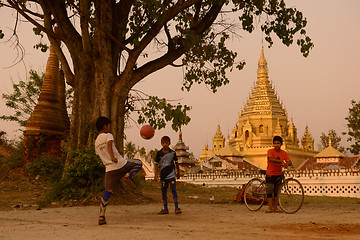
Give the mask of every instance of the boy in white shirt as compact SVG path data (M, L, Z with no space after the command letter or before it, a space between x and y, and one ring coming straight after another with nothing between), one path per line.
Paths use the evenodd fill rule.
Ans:
M100 215L98 221L99 225L106 224L105 215L106 208L108 204L109 199L113 192L116 183L118 183L122 177L129 173L126 177L131 180L134 174L141 170L142 166L141 160L137 159L125 159L118 151L115 145L113 136L110 132L110 126L111 120L106 117L99 117L96 122L96 126L99 133L95 141L95 150L97 154L101 159L106 168L105 179L105 191L101 199L100 204Z

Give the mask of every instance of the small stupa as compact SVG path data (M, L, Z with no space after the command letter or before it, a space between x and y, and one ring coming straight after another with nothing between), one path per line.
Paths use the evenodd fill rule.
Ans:
M61 156L61 143L70 127L70 124L66 109L65 96L65 82L62 71L59 70L59 61L54 50L54 46L50 43L50 53L47 61L46 70L40 94L36 105L29 119L28 119L24 133L24 142L27 162L45 152L52 155Z
M193 169L197 162L193 154L193 153L188 152L189 148L190 147L186 146L183 140L181 128L179 134L179 139L178 143L174 146L174 149L176 153L178 159L179 167L180 165L180 170L184 172L189 172Z

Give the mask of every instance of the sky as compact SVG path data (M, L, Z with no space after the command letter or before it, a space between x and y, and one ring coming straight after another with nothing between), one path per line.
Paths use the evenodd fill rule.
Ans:
M289 118L292 117L300 140L304 133L306 125L315 141L315 149L318 149L321 134L333 129L342 137L342 145L349 148L350 144L341 133L347 131L345 118L348 114L352 99L360 102L360 77L358 73L360 60L360 30L359 26L360 18L358 11L360 7L360 1L354 0L339 1L333 0L292 0L286 2L288 6L295 7L305 15L308 21L306 29L315 46L308 57L304 58L296 44L287 47L274 37L274 45L269 49L264 42L264 51L269 70L269 79L273 81L274 86L288 113ZM215 94L204 85L194 85L189 93L181 91L183 76L183 70L167 67L149 76L136 85L135 89L164 98L177 100L181 103L192 106L190 123L182 128L183 140L197 159L206 144L212 146L212 138L215 134L219 123L224 137L230 134L236 123L240 111L256 79L257 62L260 56L263 34L258 30L251 34L239 31L240 38L234 38L229 41L231 48L239 54L237 60L246 60L246 67L242 70L235 70L228 74L231 83L220 88ZM6 93L12 92L12 81L25 80L30 69L41 71L45 70L48 53L42 53L32 47L37 43L37 38L33 37L30 25L26 23L21 23L19 30L20 41L24 47L26 55L23 61L15 65L16 57L16 52L10 42L0 41L0 77L1 81L0 92ZM155 136L150 140L143 140L139 133L139 126L134 125L126 130L127 141L132 141L136 146L145 147L147 151L161 148L160 139L163 135L168 135L172 140L172 147L178 142L178 133L174 132L170 126L156 131ZM8 34L14 22L14 13L1 9L0 20L0 27ZM0 130L7 131L9 139L14 139L21 134L16 124L1 121ZM6 108L4 102L0 100L0 115L12 113L10 109Z

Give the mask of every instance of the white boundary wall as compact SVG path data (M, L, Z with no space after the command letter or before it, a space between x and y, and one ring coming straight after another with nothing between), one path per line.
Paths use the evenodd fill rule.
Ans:
M360 198L360 171L357 167L352 169L328 170L293 171L286 172L285 177L293 177L300 181L303 186L306 195L315 196L326 196L349 197L353 197ZM215 172L199 174L188 174L181 177L178 181L213 187L218 186L240 187L254 177L261 177L258 171L221 171Z

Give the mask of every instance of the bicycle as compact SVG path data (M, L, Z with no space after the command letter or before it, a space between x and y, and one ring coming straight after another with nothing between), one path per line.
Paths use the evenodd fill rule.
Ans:
M304 199L304 191L303 187L299 181L291 177L286 179L284 175L282 175L281 186L278 193L279 205L282 211L286 213L291 214L296 213L301 207L303 203ZM266 186L265 179L257 177L250 180L246 185L244 192L244 201L247 208L251 211L257 211L263 206L265 201L267 197L266 192ZM263 175L267 172L262 170L259 172Z

